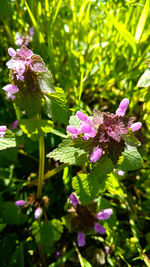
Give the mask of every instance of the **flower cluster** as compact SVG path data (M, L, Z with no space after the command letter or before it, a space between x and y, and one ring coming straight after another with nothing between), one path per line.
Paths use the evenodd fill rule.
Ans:
M16 35L16 42L15 42L17 46L25 45L28 46L28 45L32 40L33 35L35 34L34 29L34 27L31 27L29 30L29 34L27 35L22 35L21 33L17 32Z
M97 232L95 233L105 234L106 230L103 226L99 224L99 220L104 220L109 219L113 212L111 208L104 209L97 213L95 213L96 211L95 203L92 203L92 205L81 205L79 201L76 197L75 194L72 193L69 198L70 202L73 206L73 212L74 214L72 219L71 222L72 229L78 232L77 240L78 246L84 246L85 244L85 234L83 233L91 231L94 229Z
M7 92L8 99L9 98L14 99L15 97L14 93L15 95L19 90L19 88L27 87L28 89L32 91L36 90L37 86L37 73L44 73L48 71L42 59L39 55L33 54L33 52L24 45L16 52L13 48L8 48L8 52L11 57L11 58L6 64L10 71L12 82L12 84L9 84L2 88Z
M129 132L129 128L133 132L139 130L142 126L141 122L133 123L135 119L131 117L131 118L124 116L127 108L129 104L129 100L125 97L121 102L115 114L106 112L100 112L99 110L95 110L92 118L87 117L83 112L79 111L75 114L80 121L80 130L73 126L67 126L67 131L72 134L72 139L77 138L81 133L85 141L91 138L93 145L93 151L90 157L90 162L95 162L99 160L105 150L107 152L113 150L112 146L117 148L118 145L122 145L123 141L123 136Z
M34 215L35 219L37 219L41 218L41 217L43 213L44 208L48 206L49 204L49 200L47 196L43 196L41 200L37 200L35 195L33 194L32 194L28 197L28 201L22 200L17 200L15 203L16 206L19 207L24 207L33 206L37 209L34 210Z

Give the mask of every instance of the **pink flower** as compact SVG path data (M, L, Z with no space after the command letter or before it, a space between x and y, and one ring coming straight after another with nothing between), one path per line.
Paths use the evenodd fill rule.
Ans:
M43 208L39 207L35 210L34 217L35 215L35 219L39 219L41 217L42 213L42 209Z
M102 155L103 151L102 152L102 148L95 147L97 148L94 148L92 153L90 157L90 161L91 163L94 162L98 161Z
M116 115L119 116L124 116L126 112L126 110L129 104L129 100L126 98L124 98L120 103L119 107L116 112Z
M0 137L4 137L5 133L5 132L7 128L5 125L1 125L3 126L0 126Z
M113 212L111 208L107 208L107 209L102 210L98 213L96 214L96 218L100 220L102 220L109 219Z
M8 98L11 98L12 100L16 97L13 95L19 91L19 90L17 86L13 84L9 84L5 86L3 88L1 88L9 94L7 94Z
M69 198L71 204L75 207L77 206L78 203L79 205L79 201L73 193L72 193Z
M25 71L29 69L34 72L40 72L38 73L47 72L47 69L41 57L38 55L33 54L33 52L24 45L23 45L15 54L11 52L10 55L14 55L12 57L6 64L9 69L13 70L14 73L13 74L19 75L19 80L21 75L22 76L25 72ZM10 47L9 50L10 52ZM22 78L21 79L22 81Z
M16 206L21 207L19 206L24 206L27 202L23 200L17 200L15 203Z

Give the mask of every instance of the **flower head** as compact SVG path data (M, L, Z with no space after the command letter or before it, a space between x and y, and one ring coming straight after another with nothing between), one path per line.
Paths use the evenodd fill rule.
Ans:
M84 140L86 141L89 139L91 140L91 144L93 151L90 157L90 162L95 162L99 160L103 153L107 153L111 157L114 162L116 162L121 153L124 149L125 145L124 136L128 134L130 129L131 133L138 130L143 126L140 122L133 123L135 119L131 117L124 116L127 108L129 104L129 100L125 97L121 102L115 114L107 112L101 112L95 109L93 112L93 116L89 118L87 115L80 111L75 114L80 121L80 128L77 129L75 126L67 126L67 131L71 133L73 139L78 137L82 134Z
M16 42L15 42L17 46L25 45L28 46L28 44L32 41L33 37L34 33L35 35L34 28L35 27L30 27L29 30L29 34L24 34L24 35L18 32L16 32L16 37L15 35L16 39Z
M99 211L101 212L96 213L97 207L96 203L94 202L90 204L86 205L82 205L74 194L73 192L70 196L70 202L73 206L74 211L73 213L73 217L71 220L71 226L72 230L78 232L78 238L77 236L78 246L84 246L85 244L85 235L84 233L88 232L93 231L93 228L97 233L104 234L105 234L106 231L104 227L99 224L99 220L104 220L109 219L113 212L110 208Z

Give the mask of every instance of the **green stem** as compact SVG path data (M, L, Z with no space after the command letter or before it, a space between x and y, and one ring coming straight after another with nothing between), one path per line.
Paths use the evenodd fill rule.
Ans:
M42 189L44 177L44 172L45 156L45 151L44 138L42 135L39 139L39 171L38 182L37 195L37 199L40 199L42 193Z

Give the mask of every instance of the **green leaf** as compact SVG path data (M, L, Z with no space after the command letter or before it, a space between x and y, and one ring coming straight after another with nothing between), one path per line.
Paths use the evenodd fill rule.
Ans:
M40 73L42 74L38 75L38 78L39 86L41 90L44 94L47 93L51 93L55 94L56 93L54 83L53 77L50 71L49 71L45 73Z
M36 116L37 113L41 113L42 105L43 107L43 102L45 102L44 97L39 90L32 91L32 94L30 93L28 88L25 88L26 92L25 91L24 95L20 89L18 93L17 94L15 99L14 100L15 105L16 103L17 108L19 107L21 111L25 111L27 115L29 118L32 117Z
M73 146L73 142L71 137L65 139L58 147L47 155L47 157L53 158L57 161L58 160L61 162L67 163L71 165L76 165L80 166L84 164L88 159L87 158L87 154L84 149L80 149L79 147L75 147Z
M81 254L78 254L78 256L80 263L81 267L92 267L92 266L86 259L81 256Z
M149 12L149 0L146 0L145 5L141 14L137 27L135 36L135 40L136 40L138 44L142 35L142 33L144 29L146 22Z
M36 242L40 242L42 245L46 253L50 252L51 251L54 244L60 238L63 231L63 227L61 221L57 220L58 219L54 219L50 221L45 223L40 223L36 221L32 224L32 230L34 237L35 235Z
M5 138L0 138L0 150L1 150L9 148L16 147L16 142L15 138L7 138L3 137Z
M7 202L3 205L2 210L2 214L4 222L5 222L11 225L19 225L25 223L27 219L27 216L22 213L21 213L20 209L13 203L11 202Z
M79 197L81 202L83 205L88 203L98 196L98 194L104 191L106 187L107 175L112 171L113 167L112 161L106 156L102 156L99 161L93 165L93 168L90 174L81 174L74 177L73 178L72 182L72 186L76 193Z
M110 13L102 2L100 0L100 3L104 10L109 20L114 26L117 30L121 37L125 39L127 42L132 48L134 53L136 53L137 49L137 46L136 41L133 35L128 31L123 23L118 21L116 17L111 14ZM112 25L109 23L110 27Z
M67 124L68 122L68 114L66 98L64 91L60 88L57 88L56 86L56 93L53 93L45 95L45 101L46 99L45 108L46 114L51 118L52 118L54 122L57 121L61 123Z
M45 249L45 251L48 251L50 247L52 247L57 240L59 240L63 231L63 227L61 221L57 220L58 219L54 219L50 221L45 223L41 224L41 230L40 228L41 234L41 242L43 245Z
M0 224L0 232L3 231L3 230L6 226L8 224L4 223L2 224Z
M25 134L27 134L28 137L35 141L36 140L41 136L44 136L46 132L47 133L51 133L50 132L53 126L53 122L49 120L41 120L37 118L38 119L34 118L36 119L21 119L19 122L21 128Z
M17 248L13 255L9 264L9 267L14 267L18 266L20 267L24 267L24 259L23 246L21 243Z
M75 249L74 248L70 250L63 255L64 256L60 258L55 262L50 264L49 267L53 267L60 266L68 260L73 253L74 253Z
M118 168L124 171L129 171L136 170L140 168L141 168L142 160L140 153L137 151L136 147L128 146L122 154L122 156L121 156L123 160L118 166Z
M150 70L148 69L147 69L140 78L137 84L137 87L146 87L150 86Z

